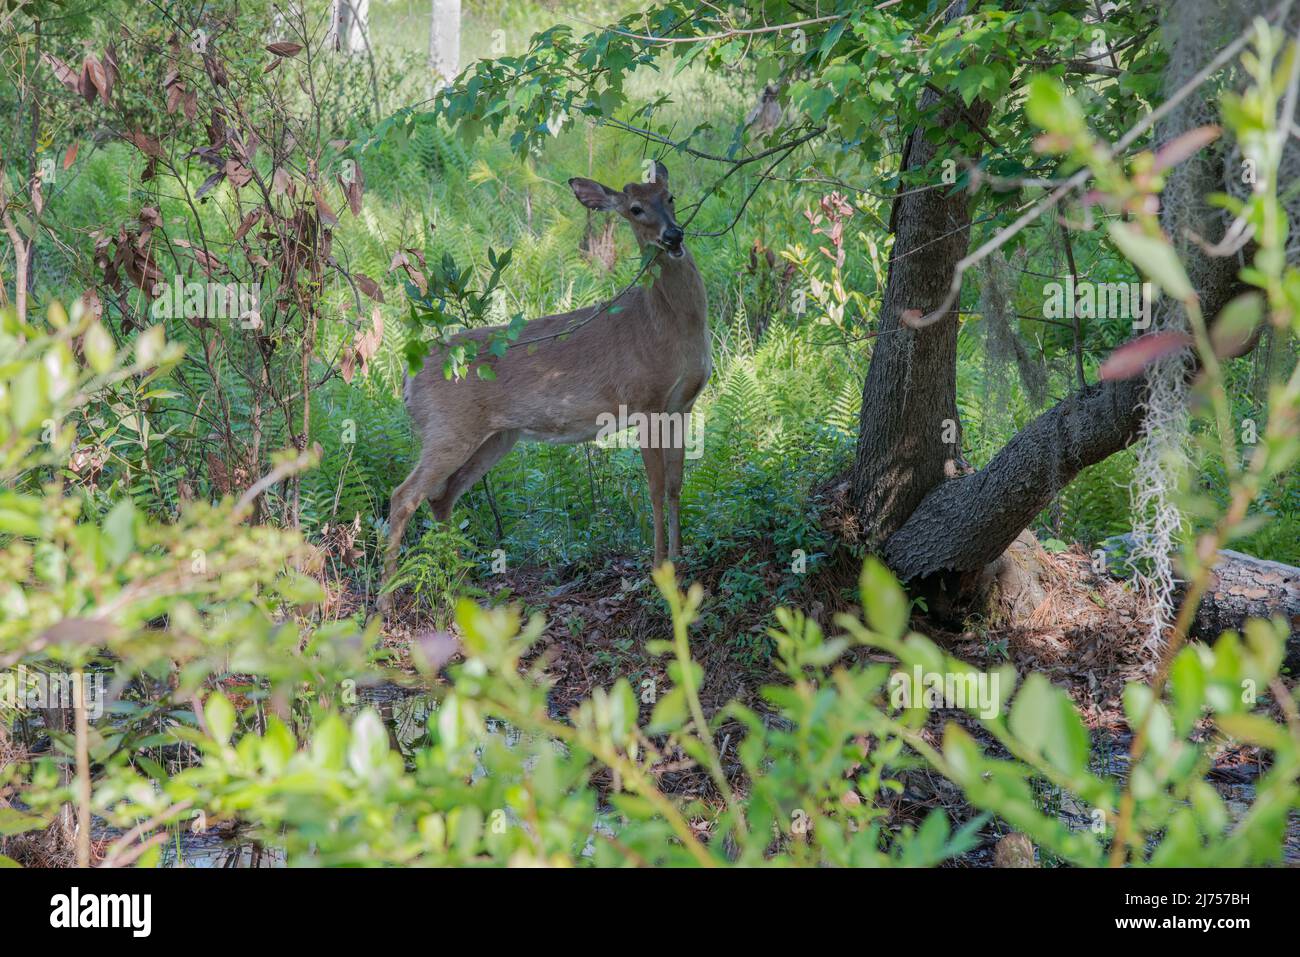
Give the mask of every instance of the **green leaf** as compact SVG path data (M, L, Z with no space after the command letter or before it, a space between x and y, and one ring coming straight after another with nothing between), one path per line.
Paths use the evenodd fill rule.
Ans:
M83 339L83 350L93 371L101 376L112 369L116 355L116 348L111 336L100 322L96 321L91 324Z
M35 830L41 830L48 826L51 818L22 812L10 807L0 808L0 837L7 837Z
M685 722L688 711L684 688L674 687L661 696L653 710L651 721L647 730L653 733L659 733L680 728Z
M1216 355L1223 357L1239 354L1246 346L1263 316L1264 302L1260 293L1251 291L1241 294L1230 301L1219 313L1211 329L1211 338Z
M910 604L905 593L894 576L885 565L873 556L866 559L860 579L860 590L868 626L889 639L898 639L906 628L909 620Z
M968 107L985 87L992 88L996 86L996 77L990 68L981 64L975 64L965 68L957 75L954 84Z
M1180 301L1188 301L1195 293L1181 262L1170 243L1162 237L1151 236L1135 226L1116 221L1109 225L1110 238L1120 252L1169 295Z
M1073 136L1080 134L1087 128L1081 105L1069 95L1059 81L1040 74L1031 80L1025 107L1028 117L1039 127L1050 132Z
M1010 730L1022 743L1042 755L1052 766L1069 774L1077 774L1085 770L1090 744L1088 734L1067 694L1039 673L1032 673L1025 681L1014 702L1009 721Z
M382 762L389 749L388 734L378 714L372 708L366 708L356 719L352 728L352 735L348 751L349 766L357 774L364 777L370 775Z
M1274 751L1284 750L1288 745L1289 740L1285 730L1276 723L1258 714L1221 714L1216 720L1221 729L1233 738Z
M1204 705L1207 678L1197 648L1189 645L1183 648L1175 658L1170 671L1170 684L1174 705L1174 719L1178 736L1186 736L1198 718Z
M165 344L165 331L163 326L160 324L149 327L137 337L135 344L136 361L143 367L151 366L157 361Z
M204 708L206 724L214 739L221 744L227 744L230 740L235 726L236 718L235 709L226 697L220 693L214 692L209 695Z
M0 532L36 538L42 535L40 522L35 518L11 509L0 509Z
M105 551L109 560L114 567L120 566L132 553L135 547L135 509L130 499L123 499L113 509L105 520L103 527L103 537L105 541Z

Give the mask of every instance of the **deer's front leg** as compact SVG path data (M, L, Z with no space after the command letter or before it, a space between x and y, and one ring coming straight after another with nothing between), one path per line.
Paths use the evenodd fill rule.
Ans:
M661 450L664 461L664 480L668 527L668 556L675 560L681 556L680 499L683 482L685 448L677 445Z
M653 513L654 531L654 556L653 567L658 567L666 558L664 514L665 471L663 450L642 444L641 451L647 476Z

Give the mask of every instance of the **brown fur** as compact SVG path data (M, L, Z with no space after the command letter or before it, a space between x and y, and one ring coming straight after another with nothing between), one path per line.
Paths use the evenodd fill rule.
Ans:
M588 208L617 211L630 223L640 246L658 246L658 275L649 287L635 286L616 299L612 308L591 307L529 321L504 356L491 360L496 377L489 381L472 374L458 381L445 380L439 363L429 364L406 383L405 402L423 446L419 463L392 496L385 579L392 576L405 527L421 501L429 499L437 521L449 521L456 499L492 468L521 438L570 444L595 438L604 412L687 413L708 379L711 367L705 286L692 258L682 245L664 168L656 163L654 183L630 184L618 193L590 180L570 180L574 193ZM685 452L684 448L641 448L649 483L655 526L655 563L680 552L679 503ZM482 341L494 330L477 328L462 335Z

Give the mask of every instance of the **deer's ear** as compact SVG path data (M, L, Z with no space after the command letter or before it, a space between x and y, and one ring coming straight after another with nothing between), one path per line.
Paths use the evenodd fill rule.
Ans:
M601 211L616 209L618 203L618 193L593 180L578 177L574 177L568 181L576 197L582 204L590 209Z
M660 161L656 160L654 164L653 175L653 182L666 186L668 184L669 176L667 169Z

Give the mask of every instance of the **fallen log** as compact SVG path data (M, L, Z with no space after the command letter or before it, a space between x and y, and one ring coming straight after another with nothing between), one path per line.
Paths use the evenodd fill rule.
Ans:
M1219 552L1210 583L1198 609L1192 628L1193 637L1210 640L1225 630L1241 628L1246 619L1281 617L1290 625L1286 662L1294 673L1300 671L1300 568L1224 549Z
M1291 626L1285 663L1293 673L1300 673L1300 567L1258 558L1236 551L1225 549L1219 551L1206 592L1199 606L1191 628L1191 637L1210 642L1225 630L1240 630L1247 619L1280 617ZM1132 552L1132 535L1128 534L1107 540L1102 546L1108 556L1107 568L1116 576L1124 577L1130 566L1126 556ZM1177 597L1181 598L1181 586Z

